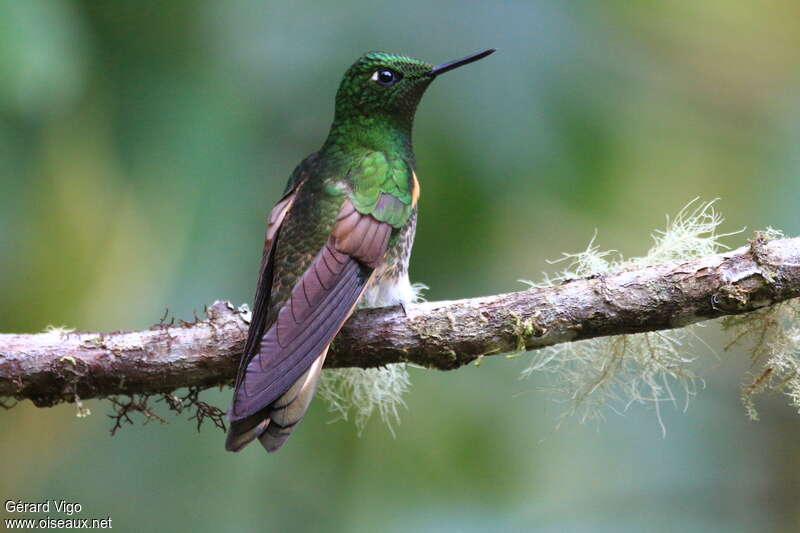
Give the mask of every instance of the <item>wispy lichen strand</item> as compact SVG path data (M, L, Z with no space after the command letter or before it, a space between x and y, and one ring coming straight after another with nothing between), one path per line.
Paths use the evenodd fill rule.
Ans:
M661 428L666 431L661 418L660 405L666 402L686 408L690 399L702 383L691 368L695 358L692 342L698 339L695 330L700 325L692 325L685 328L599 338L551 346L533 353L531 363L522 374L524 378L538 372L546 374L549 379L548 391L568 405L562 416L577 415L582 422L602 419L606 410L624 410L634 403L653 405ZM667 218L666 228L652 233L654 244L645 256L626 259L614 250L603 251L596 244L596 233L584 251L566 255L553 263L568 262L568 267L555 275L545 275L542 282L524 282L534 287L550 287L567 280L596 275L612 274L623 270L669 262L686 261L722 251L728 247L719 240L733 233L719 234L718 229L724 220L714 208L715 201L703 202L694 199L673 218Z
M410 378L405 364L391 364L383 367L366 369L354 368L329 369L324 371L318 393L328 404L330 411L336 414L339 419L348 420L351 414L360 434L373 414L377 412L380 418L393 433L393 424L399 422L399 409L405 406L403 398L410 385Z
M723 321L723 327L735 335L728 347L744 343L751 354L753 369L742 387L741 398L748 417L752 420L758 420L759 416L755 400L757 395L769 392L783 394L789 399L789 404L800 412L800 302L794 300L785 302L751 313L735 317L726 317Z

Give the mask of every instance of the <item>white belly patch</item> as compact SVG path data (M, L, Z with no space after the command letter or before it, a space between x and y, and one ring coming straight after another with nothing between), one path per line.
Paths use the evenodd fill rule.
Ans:
M362 299L359 304L359 307L381 307L412 303L416 301L417 297L416 293L409 280L408 273L393 279L379 278L367 288Z

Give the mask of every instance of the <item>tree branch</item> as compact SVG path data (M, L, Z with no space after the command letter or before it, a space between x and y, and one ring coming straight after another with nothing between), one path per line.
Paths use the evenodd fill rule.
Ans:
M327 358L327 367L371 367L404 361L442 370L455 369L483 356L526 350L597 337L669 329L726 315L740 314L800 296L800 238L768 240L758 237L747 246L731 252L682 263L664 264L565 282L557 286L463 300L424 303L407 306L407 314L399 307L362 310L356 312L336 338ZM247 315L226 302L215 302L207 311L207 320L175 325L161 323L145 331L102 333L55 330L41 334L0 334L0 396L32 400L37 406L49 406L59 402L121 394L166 392L182 387L208 387L232 382L247 332Z

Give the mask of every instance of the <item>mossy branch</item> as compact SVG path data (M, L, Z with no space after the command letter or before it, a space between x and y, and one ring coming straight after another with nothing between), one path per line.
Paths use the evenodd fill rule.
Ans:
M529 350L591 338L676 328L722 316L742 314L800 296L800 238L768 239L758 236L749 245L734 251L678 263L667 263L566 281L556 286L471 299L414 304L406 307L357 310L337 337L327 358L327 367L374 367L396 362L407 362L448 371L489 355ZM183 387L203 388L232 382L248 326L248 312L218 300L208 310L205 320L157 325L144 331L100 333L54 329L41 334L0 334L0 397L32 400L37 406L49 406L63 401L120 395L167 392Z

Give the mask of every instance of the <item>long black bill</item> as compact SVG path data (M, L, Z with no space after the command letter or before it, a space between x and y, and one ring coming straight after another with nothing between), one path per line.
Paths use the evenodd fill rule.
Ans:
M490 55L496 51L494 47L465 57L460 59L437 65L432 68L428 75L432 76L436 76L462 66L484 58Z

